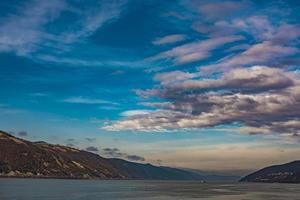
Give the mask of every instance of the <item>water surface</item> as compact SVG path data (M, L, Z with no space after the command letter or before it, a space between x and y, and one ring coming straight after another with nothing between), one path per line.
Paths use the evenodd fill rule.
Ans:
M0 179L0 200L140 200L193 200L199 199L216 200L300 200L300 185L294 184L272 184L250 183L206 183L182 181L120 181L114 180L110 181L90 180L71 180L39 179Z

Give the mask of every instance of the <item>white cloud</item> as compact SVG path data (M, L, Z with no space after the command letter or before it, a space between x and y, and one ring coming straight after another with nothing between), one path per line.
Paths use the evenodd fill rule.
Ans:
M152 112L151 110L127 110L129 111L125 111L119 114L122 116L125 117L131 117L135 116L146 115Z

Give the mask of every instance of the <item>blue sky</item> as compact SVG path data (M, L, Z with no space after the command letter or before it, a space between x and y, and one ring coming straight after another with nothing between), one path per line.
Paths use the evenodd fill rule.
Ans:
M100 155L118 157L157 164L220 171L246 171L272 164L296 159L299 152L300 118L299 44L300 26L299 1L216 1L201 1L187 0L167 1L107 0L92 1L68 0L39 1L35 0L21 1L0 1L0 71L0 129L7 131L31 140L40 140L74 146L83 149L89 148Z

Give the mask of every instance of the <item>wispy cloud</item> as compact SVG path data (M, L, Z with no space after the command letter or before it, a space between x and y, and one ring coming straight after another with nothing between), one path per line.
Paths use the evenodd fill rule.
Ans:
M196 10L198 7L198 12L204 17L210 20L223 19L226 17L231 16L237 12L238 12L246 8L250 3L247 1L223 1L211 2L203 1L205 2L200 2L194 1L193 3L197 2L196 7ZM195 6L196 5L189 5L191 6Z
M80 97L73 97L67 98L62 100L62 102L68 103L79 104L106 104L119 105L118 103L105 100L99 99L89 98L78 96Z
M162 37L163 38L158 38L152 42L155 45L161 45L170 44L183 41L187 39L188 38L184 35L180 34L173 34L175 35L170 35Z
M170 60L176 64L178 65L181 64L185 64L197 61L203 60L210 57L211 55L211 51L212 51L226 44L245 39L241 36L227 36L229 37L224 37L212 38L200 41L188 43L180 46L175 47L170 50L160 53L159 54L149 58L146 60L153 61L164 59Z
M92 34L106 23L114 19L118 18L126 2L125 0L119 0L111 2L103 1L99 1L91 5L87 3L82 6L70 1L60 1L56 0L50 1L40 1L34 0L26 3L22 8L18 8L15 13L4 18L0 18L0 52L14 52L18 55L25 56L35 60L50 62L57 62L61 59L61 62L66 62L70 64L76 63L77 65L82 64L86 65L87 61L83 59L72 57L68 59L62 59L61 54L69 51L72 49L71 45L85 42L85 39ZM64 21L62 20L69 20L61 17L66 13L72 13L73 17L71 21ZM63 21L65 26L61 29L59 25L55 29L51 28L54 25L52 24ZM93 61L99 66L100 61ZM47 54L44 53L46 48L47 50Z
M150 113L153 111L149 110L127 110L129 111L125 111L119 114L122 115L120 116L127 117L141 115L145 115Z
M268 41L259 43L252 46L243 52L237 55L220 61L220 62L206 66L200 66L199 69L204 73L209 72L224 71L241 66L258 65L264 65L269 64L275 66L282 67L288 64L293 62L294 58L290 57L299 53L299 49L295 47L291 47L278 45Z
M9 106L11 105L4 104L0 104L0 111L2 114L13 115L22 114L27 112L27 110L16 108Z

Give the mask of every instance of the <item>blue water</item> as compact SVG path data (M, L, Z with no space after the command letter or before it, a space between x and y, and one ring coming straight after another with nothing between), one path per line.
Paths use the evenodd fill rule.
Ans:
M193 200L197 199L218 200L300 200L300 185L294 184L268 184L246 183L203 183L197 182L175 181L120 181L114 180L110 181L90 180L82 180L26 179L0 179L0 200L141 200Z

